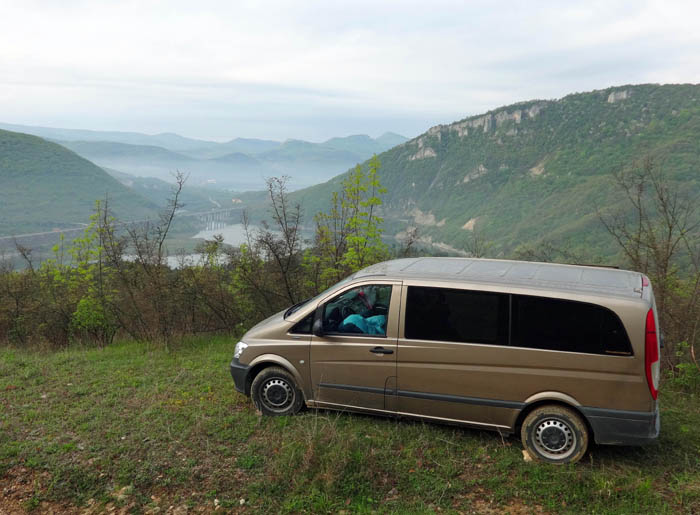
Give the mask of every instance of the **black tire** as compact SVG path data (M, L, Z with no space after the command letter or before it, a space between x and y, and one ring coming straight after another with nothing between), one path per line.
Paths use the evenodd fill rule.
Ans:
M575 463L580 460L586 453L589 441L589 432L587 426L578 413L571 409L558 405L545 405L537 408L528 414L523 422L521 430L521 438L523 445L533 459L544 462L559 464Z
M254 379L251 386L251 396L256 408L260 410L264 416L278 416L293 415L299 412L304 403L303 395L297 385L293 376L285 369L273 366L261 370Z

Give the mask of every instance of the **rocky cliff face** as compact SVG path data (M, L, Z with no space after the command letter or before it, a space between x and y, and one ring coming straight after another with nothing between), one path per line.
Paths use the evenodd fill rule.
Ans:
M504 107L484 114L433 127L423 134L380 155L382 183L388 188L384 209L388 230L399 234L408 226L417 226L424 239L462 250L475 230L493 242L495 252L508 255L521 243L551 239L562 241L573 238L582 245L610 249L612 243L603 241L596 210L618 204L609 181L612 171L632 164L643 155L652 154L671 166L668 171L691 190L698 190L700 162L700 85L643 85L622 87L571 95L552 101L535 100ZM331 182L299 194L306 198L311 212L315 212L314 198L323 198L322 189L331 191L336 183Z

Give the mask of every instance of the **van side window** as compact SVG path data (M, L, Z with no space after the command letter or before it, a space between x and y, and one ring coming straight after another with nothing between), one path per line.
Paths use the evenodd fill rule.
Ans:
M628 336L621 321L615 313L604 307L586 303L559 299L519 295L513 295L511 346L595 354L632 355L632 351Z
M327 302L323 308L323 327L325 333L346 334L364 334L386 336L386 328L392 289L392 285L363 285L344 292Z
M508 295L497 293L443 288L408 286L404 336L408 339L432 340L502 345L508 345Z
M312 326L315 312L312 312L303 319L293 326L289 332L293 334L299 334L310 335L312 331Z

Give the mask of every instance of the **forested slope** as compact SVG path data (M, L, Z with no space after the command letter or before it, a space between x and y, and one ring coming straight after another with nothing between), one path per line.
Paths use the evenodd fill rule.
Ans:
M632 166L648 154L689 194L700 190L700 85L638 85L574 94L552 101L533 100L512 105L445 125L436 126L420 136L380 154L382 182L388 189L384 205L388 231L394 235L409 226L417 226L424 240L444 243L457 249L464 249L475 230L493 243L493 254L510 254L520 243L536 244L545 240L605 251L610 247L596 213L620 204L619 193L610 185L613 171ZM295 196L306 208L308 222L312 214L324 208L332 190L338 190L342 175L326 183L297 192Z
M37 137L24 134L0 130L0 236L44 231L68 227L72 224L88 222L96 201L109 195L110 204L115 214L125 220L135 220L154 216L157 212L157 206L122 184L96 165L65 148Z

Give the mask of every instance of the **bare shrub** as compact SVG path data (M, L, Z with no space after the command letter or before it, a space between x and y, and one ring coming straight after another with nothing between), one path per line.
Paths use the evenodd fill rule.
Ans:
M659 167L652 157L646 157L634 167L622 170L614 175L614 184L622 196L623 202L619 208L599 213L599 218L606 229L613 237L624 254L630 267L649 276L653 285L662 328L665 335L664 364L672 370L684 358L682 349L686 348L691 359L698 366L695 348L698 343L698 326L700 318L700 241L698 211L698 200L681 191Z

